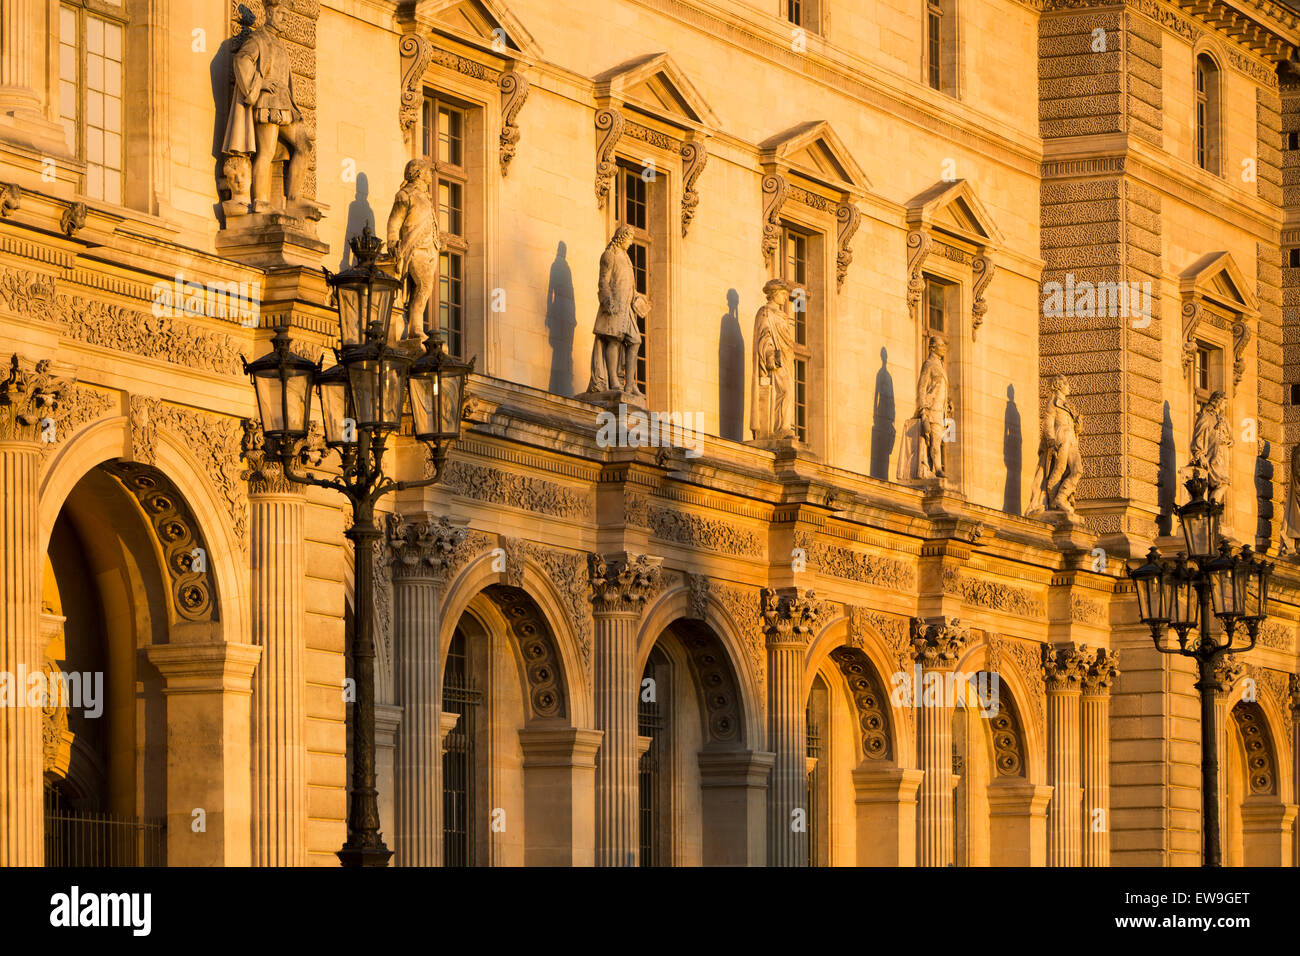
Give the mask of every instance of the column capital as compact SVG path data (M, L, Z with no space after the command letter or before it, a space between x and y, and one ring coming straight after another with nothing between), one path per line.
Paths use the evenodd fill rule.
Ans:
M597 614L639 614L660 578L662 557L624 552L610 555L588 554L592 607Z
M760 609L767 646L795 645L802 646L807 645L820 618L821 608L814 591L795 588L772 589L764 588L761 592L761 604Z
M1099 647L1094 650L1086 653L1081 678L1083 692L1085 696L1102 696L1109 695L1111 686L1120 673L1118 665L1119 652L1105 647Z
M1081 682L1087 671L1088 657L1086 645L1063 644L1058 646L1046 645L1042 647L1042 666L1047 692L1078 692L1081 688Z
M240 479L248 482L248 490L251 497L274 495L288 495L305 496L305 485L291 481L285 477L282 464L278 460L267 458L263 428L258 419L246 419L242 421L241 454L249 466L240 473ZM322 428L318 422L312 421L306 437L294 443L293 455L302 467L318 466L326 450Z
M38 442L44 433L46 425L55 421L58 415L60 400L73 384L72 379L59 377L53 373L49 359L42 359L33 364L12 353L7 373L0 371L5 377L0 379L0 442Z
M1245 673L1245 666L1237 661L1232 657L1224 655L1214 661L1214 678L1217 685L1215 689L1216 696L1222 697L1227 695L1235 684Z
M925 669L953 669L970 638L969 630L959 619L940 616L926 619L912 618L910 656Z
M386 537L394 580L421 578L439 581L444 577L456 550L465 540L468 534L467 519L455 519L445 516L436 517L429 513L404 516L392 513L386 519Z
M162 675L165 682L163 690L164 695L220 692L252 696L252 677L263 650L260 646L227 642L205 643L155 645L145 648L146 656Z

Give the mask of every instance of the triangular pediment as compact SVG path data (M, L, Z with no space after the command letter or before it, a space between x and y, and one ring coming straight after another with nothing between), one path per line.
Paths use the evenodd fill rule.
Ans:
M717 128L718 119L694 86L666 52L634 58L596 76L596 99L603 104L625 105L675 125L691 128Z
M513 14L498 0L442 0L434 5L435 30L497 54L533 56L540 52L533 38Z
M869 181L829 123L825 121L810 121L772 137L760 144L760 160L764 166L773 165L787 168L819 183L852 193L865 193L870 187Z
M962 179L949 182L941 181L913 198L907 205L907 221L910 227L933 228L983 248L1002 245L1002 236L967 180Z
M1257 300L1249 288L1249 283L1229 252L1223 251L1205 254L1180 275L1180 291L1184 296L1199 295L1232 311L1247 314L1258 314Z

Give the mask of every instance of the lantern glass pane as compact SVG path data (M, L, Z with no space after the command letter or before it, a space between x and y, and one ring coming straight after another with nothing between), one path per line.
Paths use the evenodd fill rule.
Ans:
M1211 592L1215 614L1221 616L1231 616L1239 613L1236 598L1236 591L1233 581L1234 576L1230 566L1220 566L1215 568L1210 572Z
M344 442L345 420L347 416L347 393L346 381L342 379L334 379L321 383L319 387L322 423L324 428L327 443L336 444Z
M294 369L287 372L284 392L287 416L287 431L291 434L305 434L309 423L310 392L312 375L308 369Z
M1198 558L1208 556L1211 552L1212 548L1210 536L1209 517L1206 509L1199 507L1193 507L1182 515L1181 522L1185 538L1186 547L1189 555Z
M403 373L405 363L387 360L382 363L384 383L383 404L381 411L383 423L395 427L400 423L404 400L404 377Z
M395 289L388 283L371 282L369 289L369 313L367 321L372 324L378 323L378 342L387 343L389 335L392 312L392 307Z
M1171 613L1170 620L1171 624L1193 627L1197 625L1198 613L1198 603L1196 591L1193 582L1189 576L1182 575L1174 577L1170 584L1172 596L1171 601Z
M441 376L441 388L438 402L440 422L439 431L446 437L457 438L460 432L461 410L463 402L464 377L459 375Z
M380 414L379 407L380 392L379 383L379 361L373 357L349 361L348 373L351 384L356 422L359 427L373 426L378 423Z
M284 431L283 409L278 370L253 376L260 416L264 432L275 433Z
M357 286L344 284L337 287L337 297L340 320L341 343L344 348L353 347L364 342L365 327L363 322L362 289Z
M413 420L413 431L415 436L422 440L429 440L434 437L436 411L434 406L437 383L437 375L412 375L409 380L409 390Z

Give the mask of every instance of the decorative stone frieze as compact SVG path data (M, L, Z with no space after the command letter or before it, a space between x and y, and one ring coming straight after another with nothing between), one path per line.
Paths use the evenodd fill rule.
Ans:
M63 390L55 417L55 442L42 442L40 452L43 463L59 448L64 446L86 426L100 419L120 411L120 404L114 395L75 382L69 387Z
M441 484L449 492L478 500L520 508L555 517L579 520L591 519L593 506L587 495L541 478L504 471L496 467L479 465L461 461L447 462Z
M1046 616L1045 606L1042 600L1028 590L1003 583L978 580L962 574L955 567L946 567L943 572L942 585L945 594L961 597L966 603L1022 617L1041 618Z
M765 550L756 532L734 526L719 520L659 507L654 507L649 510L649 527L655 536L661 539L702 549L735 556L760 556Z
M885 556L864 553L848 548L830 544L814 538L807 542L805 549L809 560L821 572L839 578L867 583L902 592L914 590L916 582L915 568L905 563Z

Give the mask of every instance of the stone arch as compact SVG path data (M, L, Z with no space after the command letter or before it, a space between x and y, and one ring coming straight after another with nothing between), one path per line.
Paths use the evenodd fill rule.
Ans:
M1278 796L1281 786L1273 735L1267 718L1259 703L1239 700L1232 706L1230 714L1244 745L1246 756L1246 774L1247 790L1250 796Z
M987 644L980 642L969 646L964 656L959 660L958 669L971 674L986 672L997 675L1000 711L989 729L996 735L1002 734L1002 749L995 749L998 777L1021 777L1035 785L1047 784L1047 759L1045 729L1032 714L1035 695L1018 664L1008 665L1009 656L1004 648L996 667L990 664ZM1013 771L1013 747L1020 755L1020 771Z
M637 675L642 674L652 649L664 631L676 627L675 635L689 654L700 694L707 694L711 688L705 681L718 681L712 688L724 693L722 686L730 682L739 722L738 733L734 738L739 744L761 750L755 743L765 740L761 688L751 667L740 664L748 659L753 663L754 648L737 637L745 632L711 592L703 603L704 618L695 617L699 607L692 609L690 587L681 586L664 593L642 617L637 640ZM721 715L729 711L721 707L705 708L705 713ZM756 633L759 624L756 619L752 626Z
M194 620L178 614L172 627L198 626L213 631L211 639L243 644L250 627L244 551L223 504L185 443L165 429L158 429L153 466L130 461L130 428L126 416L98 421L80 431L46 464L41 476L39 495L39 540L41 551L47 550L55 521L76 484L95 467L112 464L123 474L162 476L187 514L192 537L203 542L213 603L210 619ZM154 526L160 560L167 561L170 543L157 537L162 531ZM167 515L159 511L160 522ZM177 548L172 556L180 558Z
M441 667L445 667L445 659L459 619L481 593L497 587L486 599L499 610L515 638L524 638L513 626L518 623L529 639L544 642L545 651L537 658L524 658L529 666L547 661L553 673L551 686L558 689L563 698L562 713L574 727L589 727L593 719L588 676L590 672L590 646L580 643L555 584L547 573L530 558L526 558L522 580L512 584L504 571L492 570L495 561L491 546L469 560L445 583L441 603ZM506 613L505 607L513 607L515 616ZM531 695L533 683L525 682Z
M827 657L838 669L844 679L858 722L855 738L858 744L858 755L862 760L892 762L895 758L889 697L876 669L862 649L842 644L830 651Z

